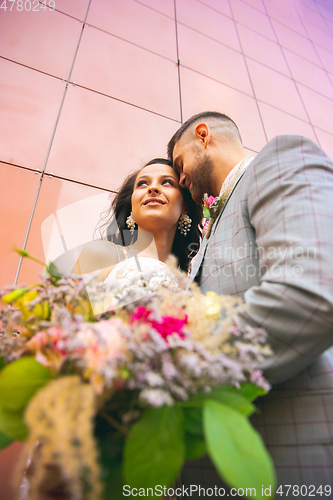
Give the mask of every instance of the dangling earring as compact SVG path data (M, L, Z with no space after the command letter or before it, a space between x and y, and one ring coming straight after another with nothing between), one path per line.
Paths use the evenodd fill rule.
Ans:
M182 214L178 222L178 228L179 228L182 235L186 236L189 231L191 226L192 220L187 214Z
M135 221L132 215L132 213L129 213L131 214L127 217L126 222L127 227L130 229L130 232L133 236L135 229Z

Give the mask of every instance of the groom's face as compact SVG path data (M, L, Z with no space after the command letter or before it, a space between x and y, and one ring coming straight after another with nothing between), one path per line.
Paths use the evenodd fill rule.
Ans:
M181 137L174 147L173 158L174 167L180 176L180 180L179 183L182 188L187 188L190 192L192 197L196 203L201 204L205 193L209 195L213 193L212 178L214 165L212 160L207 151L200 148L195 145L194 140L185 140Z

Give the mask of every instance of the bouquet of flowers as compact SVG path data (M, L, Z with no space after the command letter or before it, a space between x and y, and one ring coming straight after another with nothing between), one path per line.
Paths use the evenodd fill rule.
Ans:
M256 498L263 498L262 491L270 485L274 491L275 476L271 460L259 436L247 419L255 410L252 400L268 391L269 385L253 364L269 353L264 330L241 326L234 318L240 300L209 293L204 296L194 284L188 292L182 289L171 292L162 285L158 291L133 302L128 296L119 298L114 290L104 284L90 284L89 296L83 279L75 276L61 277L49 266L40 283L28 287L1 290L2 307L0 314L0 446L4 447L13 440L27 441L17 472L18 482L27 499L38 499L42 493L64 490L71 500L123 498L124 491L151 491L156 498L167 491L177 478L185 461L209 455L222 478L232 487L256 488ZM173 269L180 283L186 278L178 271ZM94 314L98 304L106 304L109 308L100 307L100 314Z

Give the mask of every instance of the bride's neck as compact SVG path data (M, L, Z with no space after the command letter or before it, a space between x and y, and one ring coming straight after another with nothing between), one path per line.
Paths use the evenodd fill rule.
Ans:
M166 261L168 256L171 254L174 237L174 235L172 236L169 231L167 232L162 231L154 234L148 233L152 239L149 241L147 241L147 234L144 230L143 232L139 230L138 233L138 239L136 244L142 248L142 253L146 256L152 257L161 261L164 262Z

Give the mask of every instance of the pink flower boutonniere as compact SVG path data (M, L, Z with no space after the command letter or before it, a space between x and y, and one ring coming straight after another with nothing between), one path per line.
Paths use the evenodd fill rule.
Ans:
M203 216L206 217L206 222L204 226L204 233L207 239L209 238L212 226L220 208L222 199L221 197L208 196L208 194L204 194L203 203Z

